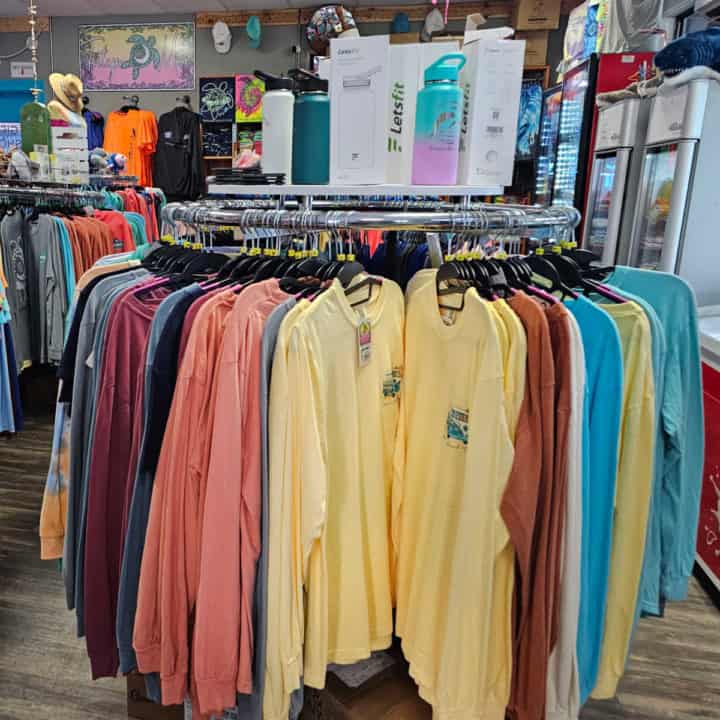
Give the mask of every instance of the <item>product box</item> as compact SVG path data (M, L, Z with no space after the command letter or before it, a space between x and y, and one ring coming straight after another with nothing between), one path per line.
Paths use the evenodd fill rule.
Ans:
M517 0L512 18L513 27L517 30L546 30L557 29L559 25L561 8L561 0Z
M525 45L523 40L499 39L497 30L489 30L487 35L466 43L463 48L467 61L461 73L461 79L465 100L461 133L458 184L476 186L507 186L512 184Z
M388 71L390 46L388 36L369 36L371 37L332 39L330 46L331 69L329 90L330 96L330 184L382 184L386 182L387 151L386 145L388 89L389 75Z
M417 32L394 33L389 36L390 45L403 44L419 43L419 32L415 31Z
M411 184L417 96L419 91L424 87L424 73L426 68L445 54L459 51L459 43L454 41L442 43L419 43L390 47L389 88L387 147L388 158L387 167L387 182L391 184Z
M549 35L549 31L524 31L514 34L517 40L524 40L526 44L524 64L526 67L539 66L545 66L547 62Z

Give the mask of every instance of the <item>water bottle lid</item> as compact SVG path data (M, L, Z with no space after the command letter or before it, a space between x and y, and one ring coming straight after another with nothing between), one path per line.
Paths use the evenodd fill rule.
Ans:
M295 89L299 92L308 92L317 91L328 92L328 81L319 77L313 73L301 68L293 68L287 72L295 82Z
M292 78L280 75L275 75L259 70L255 70L253 74L264 82L266 91L281 90L294 90L295 86L295 82Z
M466 62L465 54L457 52L444 55L434 62L425 70L424 79L425 83L441 81L453 81L457 83L460 71Z

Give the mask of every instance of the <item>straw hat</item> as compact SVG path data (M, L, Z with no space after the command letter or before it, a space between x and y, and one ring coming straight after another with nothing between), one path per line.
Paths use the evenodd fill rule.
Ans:
M56 97L66 106L75 112L81 113L83 108L82 100L83 90L82 80L73 74L50 73L49 82Z

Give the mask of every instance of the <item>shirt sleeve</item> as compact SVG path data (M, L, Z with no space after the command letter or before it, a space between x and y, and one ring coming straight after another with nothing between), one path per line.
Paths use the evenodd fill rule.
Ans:
M290 709L290 694L299 687L302 673L302 639L304 631L304 605L302 593L298 592L297 568L294 559L293 524L292 451L291 423L298 413L290 389L287 336L294 314L292 310L281 327L273 361L269 403L269 437L273 438L269 446L269 516L267 622L265 683L263 699L263 720L286 720Z
M225 336L216 382L218 400L215 409L201 547L201 573L194 634L194 670L200 709L202 713L219 712L235 703L241 623L241 555L240 520L242 501L242 478L238 461L243 457L244 443L242 419L243 403L243 374L238 357L239 347L236 334L240 330L235 328Z
M296 541L296 563L307 599L304 646L304 679L307 684L319 688L324 687L328 653L328 596L325 528L327 499L327 454L323 442L324 410L321 392L324 382L324 375L318 363L320 355L314 351L315 343L311 333L298 326L291 337L289 359L291 385L298 396L298 408L302 408L302 414L292 420L295 491L300 502L300 535ZM299 595L303 589L299 587L296 591Z

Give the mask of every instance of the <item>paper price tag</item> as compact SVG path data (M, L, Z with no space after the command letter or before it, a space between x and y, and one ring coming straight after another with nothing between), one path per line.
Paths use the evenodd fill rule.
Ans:
M360 368L367 366L369 364L371 357L372 346L371 325L369 320L365 319L360 322L357 328L358 354L358 360Z

